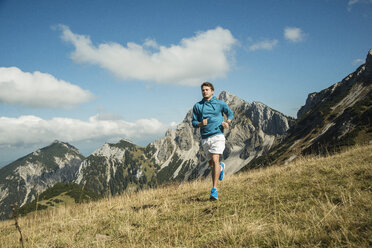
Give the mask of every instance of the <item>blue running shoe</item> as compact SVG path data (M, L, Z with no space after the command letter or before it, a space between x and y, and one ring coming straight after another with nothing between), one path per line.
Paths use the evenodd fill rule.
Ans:
M219 177L219 180L222 181L224 177L224 173L225 165L223 162L220 162L221 170Z
M218 200L218 197L217 188L213 187L211 190L210 200Z

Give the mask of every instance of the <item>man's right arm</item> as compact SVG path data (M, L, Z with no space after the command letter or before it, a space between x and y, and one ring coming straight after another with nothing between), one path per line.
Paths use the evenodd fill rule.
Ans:
M195 129L196 128L200 127L205 126L208 124L208 118L203 119L200 123L199 120L200 118L201 120L201 117L199 118L200 113L197 107L196 106L195 104L193 109L192 124Z
M198 116L198 110L196 105L194 105L193 110L192 121L192 125L195 129L196 128L200 127L200 122L197 120L199 119Z

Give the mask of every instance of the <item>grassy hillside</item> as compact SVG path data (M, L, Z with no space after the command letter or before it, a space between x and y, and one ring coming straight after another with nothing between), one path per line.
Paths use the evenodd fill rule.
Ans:
M353 148L344 153L325 158L304 158L285 166L276 166L242 173L228 177L220 184L220 201L212 202L208 201L211 180L197 181L180 185L168 185L161 188L147 190L93 202L43 211L23 217L19 219L26 247L372 247L372 145ZM0 247L19 247L19 234L12 221L0 222Z
M93 200L97 200L103 197L91 191L86 189L82 186L74 183L66 183L68 184L61 183L57 183L52 187L48 189L39 195L38 199L36 199L31 202L27 203L21 207L17 209L17 214L21 216L21 215L25 215L36 210L41 210L49 208L54 208L67 205L78 203L87 202Z

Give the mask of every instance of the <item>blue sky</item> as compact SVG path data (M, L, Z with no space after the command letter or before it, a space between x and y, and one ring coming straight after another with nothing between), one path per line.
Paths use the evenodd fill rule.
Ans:
M187 111L201 98L199 85L204 81L211 81L216 87L215 95L225 90L249 102L259 101L287 115L295 117L297 110L304 104L308 93L321 90L341 80L365 61L366 54L372 46L372 0L325 0L303 1L299 0L267 1L190 1L173 0L161 1L116 1L110 0L68 1L52 1L48 0L22 1L0 0L0 166L10 162L50 143L57 139L74 145L87 155L106 142L114 142L123 137L143 146L164 135L165 131L183 120Z

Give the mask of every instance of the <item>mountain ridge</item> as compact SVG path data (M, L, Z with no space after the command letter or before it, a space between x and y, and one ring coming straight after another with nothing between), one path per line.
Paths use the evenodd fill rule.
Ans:
M49 145L25 156L0 169L0 219L7 218L10 213L10 205L17 202L20 207L33 200L35 196L58 182L71 182L75 176L76 171L85 157L73 146L67 143L58 141L55 141Z
M289 129L283 142L274 147L264 156L248 163L244 168L247 169L268 165L272 163L286 163L301 155L314 154L323 154L341 151L343 147L359 144L367 144L372 142L372 70L372 48L368 52L365 63L358 67L354 72L349 74L339 82L336 83L323 90L309 94L305 104L299 109L296 124Z

